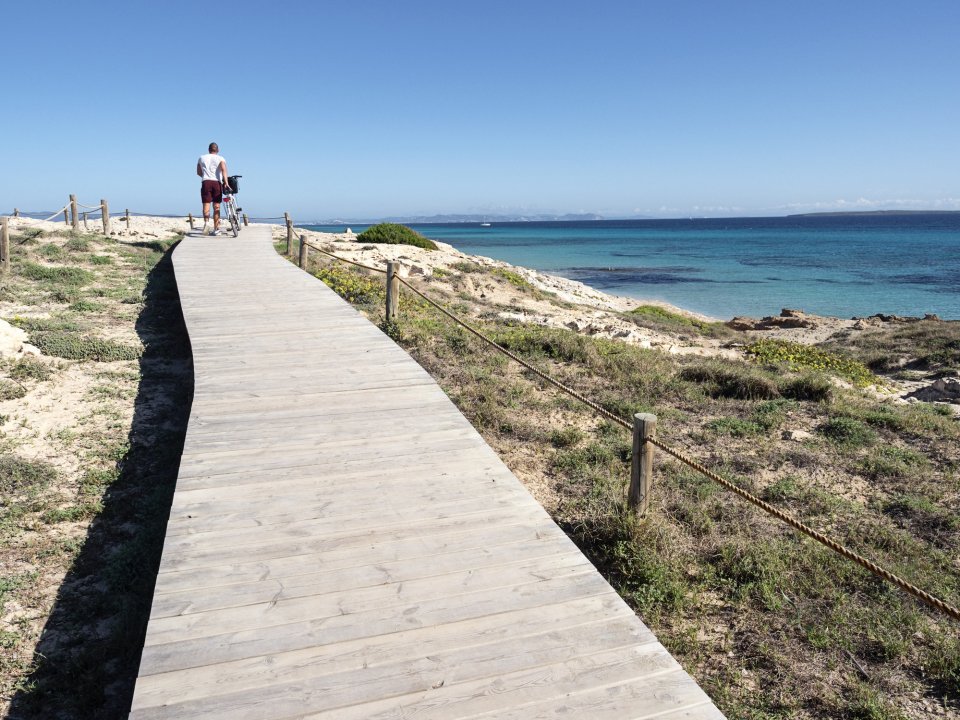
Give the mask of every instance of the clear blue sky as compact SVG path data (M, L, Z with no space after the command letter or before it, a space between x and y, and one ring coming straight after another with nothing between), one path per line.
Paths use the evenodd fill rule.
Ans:
M199 209L195 161L212 139L219 143L232 171L246 176L240 198L253 215L274 215L288 209L297 220L452 212L597 212L609 216L766 215L817 210L896 207L960 209L960 99L956 77L960 62L960 3L953 1L736 2L556 0L285 2L34 2L7 3L0 46L3 93L0 120L0 208L57 209L71 191L87 203L107 196L114 208L176 213Z

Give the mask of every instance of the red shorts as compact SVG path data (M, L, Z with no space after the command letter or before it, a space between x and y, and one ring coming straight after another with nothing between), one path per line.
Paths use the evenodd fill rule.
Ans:
M219 205L222 201L222 193L221 182L214 180L203 180L201 188L201 199L203 203L208 203L212 202Z

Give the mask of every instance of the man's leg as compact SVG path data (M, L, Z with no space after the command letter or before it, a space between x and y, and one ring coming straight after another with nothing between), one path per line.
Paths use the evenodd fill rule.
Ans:
M206 234L208 227L210 216L210 210L211 202L203 202L203 213L204 223L202 233Z
M219 229L220 217L220 203L213 203L213 213L214 233Z

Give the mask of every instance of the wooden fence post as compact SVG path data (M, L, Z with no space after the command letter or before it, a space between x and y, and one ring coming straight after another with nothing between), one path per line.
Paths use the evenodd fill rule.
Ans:
M650 492L652 485L653 461L653 454L654 446L648 441L656 436L656 416L648 413L636 413L634 419L631 483L628 495L628 505L639 516L644 515L648 509Z
M71 225L73 230L77 231L79 227L79 221L78 208L77 204L76 195L72 194L69 196L70 202L70 207L72 218Z
M110 235L110 226L109 207L107 199L101 199L101 209L102 213L103 229L104 235Z
M191 231L194 230L194 219L192 213L188 213L188 220L190 227Z
M87 219L88 215L87 211L82 213L82 217L84 228L85 230L89 230Z
M7 274L10 269L9 244L9 239L8 218L4 217L0 219L0 273Z
M14 208L13 217L15 218L19 217L19 212L18 208Z
M243 213L242 217L244 226L245 227L249 226L248 217L246 213Z
M292 255L292 237L293 233L292 228L292 221L287 212L285 212L284 215L286 226L287 234L287 238L286 255L291 258Z
M386 322L392 322L397 320L398 313L400 286L399 279L397 273L397 264L394 262L387 262L386 299Z
M64 221L66 225L70 225L70 214L69 210L71 202L69 201L63 212L64 216Z
M298 266L302 269L306 269L306 266L308 254L308 247L305 235L301 232L299 251Z
M125 209L125 218L127 230L129 233L130 227L130 213L129 209Z

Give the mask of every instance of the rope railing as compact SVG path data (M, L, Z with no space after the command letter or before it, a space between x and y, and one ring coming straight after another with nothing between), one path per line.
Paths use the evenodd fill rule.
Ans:
M642 441L660 449L675 459L695 470L746 501L845 558L856 563L876 576L892 584L934 609L941 612L955 620L960 620L960 609L931 594L847 547L841 543L811 527L688 457L684 453L645 433ZM305 240L303 235L288 225L301 244L300 267L305 267L303 248L311 248L338 261L364 269L393 277L430 305L475 336L546 382L588 407L603 418L635 433L635 464L638 453L636 437L637 425L613 413L547 373L537 368L454 314L403 278L384 269L363 264L338 255Z
M60 215L68 212L69 208L69 203L48 217L43 219L43 221L49 221L56 217Z

